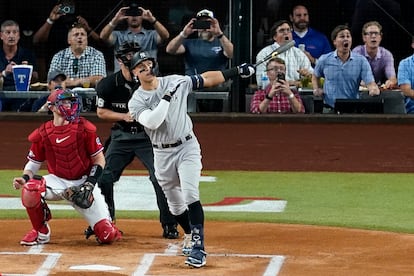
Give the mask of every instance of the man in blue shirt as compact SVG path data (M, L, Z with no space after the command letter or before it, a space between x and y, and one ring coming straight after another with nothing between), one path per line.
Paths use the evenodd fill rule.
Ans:
M196 17L191 19L179 34L169 42L166 48L167 53L175 55L184 55L185 69L185 75L201 74L207 71L218 70L223 70L228 67L229 59L233 57L233 44L226 36L221 29L219 22L212 11L204 9L197 13ZM204 100L199 107L199 111L219 111L223 109L216 100ZM219 91L229 91L230 82L227 82L222 85L214 87L210 90ZM207 23L205 30L193 24L197 21L203 21ZM198 36L193 37L194 33Z
M303 45L304 49L302 49L311 62L312 66L315 66L317 60L322 54L326 54L332 51L332 49L328 39L324 34L316 30L309 27L309 15L308 11L306 7L302 5L297 5L292 9L292 13L290 15L290 20L293 26L293 30L292 36L296 43L295 45L300 48L300 45Z
M362 81L367 85L370 96L379 95L380 91L374 79L370 65L364 56L357 54L351 52L352 38L350 30L347 25L339 25L332 30L331 38L336 50L321 56L315 67L312 79L313 91L315 96L323 96L325 106L324 113L332 113L336 99L359 99L359 87ZM319 87L321 77L325 78L323 88Z
M165 27L153 14L150 10L139 6L136 1L131 1L130 5L119 9L119 10L112 19L102 30L99 37L109 46L113 46L115 50L126 41L133 41L139 44L142 50L146 51L157 60L158 46L169 38L169 32ZM117 25L126 20L127 28L128 29L122 30L115 29ZM114 72L119 71L120 67L115 55L114 56ZM148 29L143 27L143 22L146 21L154 28Z
M2 78L3 84L2 90L16 90L13 72L13 65L28 64L33 66L33 70L31 78L31 82L37 82L38 77L36 58L33 52L20 46L19 44L20 38L20 28L18 23L12 20L6 20L1 25L1 29L0 38L2 42L2 46L0 48L0 78ZM30 99L4 99L0 101L0 111L30 111L31 101Z
M414 80L414 54L408 57L407 57L400 61L398 68L397 78L398 80L398 84L405 97L405 105L407 113L414 113L414 92L413 88ZM412 39L411 47L414 49L414 36Z

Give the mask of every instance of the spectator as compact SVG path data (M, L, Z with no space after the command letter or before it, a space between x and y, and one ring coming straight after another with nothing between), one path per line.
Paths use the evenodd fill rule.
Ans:
M352 51L366 57L371 67L375 80L375 82L383 88L388 89L396 88L395 87L397 84L396 74L394 64L394 60L393 56L391 52L380 45L382 38L382 27L379 22L375 21L369 21L363 25L362 32L362 38L365 45L360 45L355 47Z
M293 47L278 56L284 60L287 68L286 75L286 80L292 85L300 86L300 80L301 76L308 76L313 73L313 69L309 60L303 52L295 47ZM260 50L256 57L256 61L262 60L265 57L281 46L292 40L292 27L290 22L286 20L278 20L272 27L270 32L274 42ZM262 85L261 78L263 73L265 73L266 65L262 63L256 67L256 78L257 84L260 88Z
M323 96L324 102L324 108L323 113L333 113L336 99L359 99L359 86L362 79L367 85L370 96L379 95L380 92L373 76L372 71L366 58L358 54L351 52L352 38L350 30L347 25L338 25L332 30L331 38L336 50L321 56L316 65L312 78L313 92L315 96ZM320 87L321 76L325 79L322 90Z
M88 41L87 32L84 26L80 24L76 24L68 31L68 39L69 47L60 51L53 56L49 71L58 70L62 71L67 75L66 86L71 87L84 86L86 82L91 87L95 87L98 81L106 76L105 60L102 52L88 45Z
M227 68L229 63L229 59L233 57L233 44L225 35L222 31L218 20L214 17L214 13L210 10L204 9L197 13L196 18L192 18L183 29L182 32L169 42L166 49L167 53L175 55L184 54L185 70L186 75L200 74L207 71L218 70L223 70ZM222 100L205 100L201 102L198 111L222 111ZM230 81L215 87L203 90L220 91L229 91L230 85ZM198 29L193 25L197 21L206 22L211 26L205 29ZM194 38L189 38L196 31L198 36Z
M48 73L47 82L48 83L47 87L50 92L52 92L56 90L57 89L61 89L65 90L66 88L66 78L67 78L63 71L57 70L53 70ZM32 112L48 112L49 110L47 100L48 96L44 96L34 101L32 107Z
M315 66L317 59L323 54L331 52L332 48L327 37L322 33L310 27L309 26L309 15L308 11L306 7L302 5L298 5L293 7L292 12L290 15L290 21L292 22L293 30L292 36L296 43L297 48L298 47L303 44L304 52L311 62L312 66Z
M305 111L301 98L297 91L290 88L289 83L285 80L286 68L285 62L281 59L276 57L268 61L266 65L266 72L270 82L264 89L260 89L256 91L252 99L250 109L251 113L304 113Z
M38 78L36 59L33 52L20 46L19 44L20 34L19 24L12 20L6 20L1 25L1 34L2 46L0 49L0 64L1 78L3 78L3 90L14 91L15 89L15 83L12 69L14 65L26 64L33 65L32 82L36 82ZM1 104L2 108L2 111L30 111L30 107L28 110L21 110L20 107L28 100L24 99L3 99Z
M407 113L414 113L414 89L413 91L414 85L414 54L407 57L400 61L398 68L398 73L397 77L398 79L398 84L401 90L405 97L405 105ZM412 41L411 46L414 50L414 37L412 37Z
M175 218L169 211L168 204L164 193L159 185L155 176L155 172L153 162L154 157L151 143L142 125L132 119L127 106L136 85L130 74L129 68L130 60L133 54L140 50L140 46L136 43L132 41L125 41L118 50L116 54L121 70L102 79L97 88L98 101L97 112L98 117L102 119L113 123L110 140L105 153L106 165L99 183L101 189L109 208L112 219L115 221L114 185L120 178L124 169L137 157L144 165L147 169L156 195L156 199L160 214L160 220L163 231L163 238L177 239L179 235Z
M140 45L142 50L146 51L153 57L157 59L158 45L165 41L169 38L169 32L153 14L150 10L139 7L137 3L133 2L129 6L120 8L113 18L102 30L99 37L110 46L113 46L116 50L125 41L130 41L132 40ZM125 19L127 23L127 30L114 30L119 23ZM147 30L142 25L144 20L149 22L154 28L154 30ZM114 57L114 71L118 71L120 68L115 56Z
M96 127L90 122L79 116L80 101L78 95L70 90L57 89L48 97L49 109L53 112L53 119L44 123L30 134L28 139L31 144L30 150L27 156L28 160L24 168L22 176L13 178L13 188L22 190L21 196L22 204L26 209L33 228L21 239L20 244L29 246L48 243L51 237L51 230L47 222L53 217L46 201L57 201L66 199L72 206L88 223L94 230L98 243L111 243L121 239L122 234L111 221L107 206L99 188L96 184L106 162L103 153L103 147L96 133ZM85 198L90 199L91 206L80 205L72 199L72 189L77 189L85 192ZM47 162L48 174L43 177L37 175L43 162Z
M50 64L54 54L67 47L67 34L74 24L78 24L83 25L88 35L88 42L92 47L103 46L98 33L96 33L85 18L80 15L75 15L77 11L75 4L71 1L60 1L60 4L55 5L50 12L48 17L44 23L40 27L33 36L33 45L37 47L41 55L41 65L43 71L47 73L47 69ZM42 46L47 44L47 50ZM69 11L69 13L65 13L64 11Z

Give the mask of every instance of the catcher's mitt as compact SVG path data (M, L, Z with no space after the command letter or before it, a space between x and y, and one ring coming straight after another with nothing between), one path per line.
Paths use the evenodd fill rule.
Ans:
M68 188L64 191L64 196L65 198L81 208L85 209L89 208L92 204L94 200L93 192L94 186L92 183L86 182L78 186L72 186Z

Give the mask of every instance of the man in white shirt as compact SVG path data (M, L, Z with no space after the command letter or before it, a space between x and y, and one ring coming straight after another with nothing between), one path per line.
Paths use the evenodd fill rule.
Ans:
M288 80L291 85L299 86L301 76L308 76L313 73L313 69L309 60L305 54L299 49L295 47L291 47L290 49L285 52L277 56L281 58L285 61L287 70L286 73L286 80ZM256 57L256 62L263 59L265 57L281 46L292 40L292 27L290 22L286 20L280 20L275 23L272 27L270 32L274 41L272 44L267 46L260 50ZM262 74L266 69L265 62L256 67L256 80L259 87L261 86L261 78Z

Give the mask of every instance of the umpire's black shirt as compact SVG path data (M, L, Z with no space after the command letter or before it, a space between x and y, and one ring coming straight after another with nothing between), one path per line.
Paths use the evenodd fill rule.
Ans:
M115 112L122 113L128 113L128 103L137 85L134 81L127 81L124 77L121 71L119 71L106 77L99 81L98 85L96 88L98 98L97 103L97 108L103 108L111 110ZM113 125L113 129L119 129L128 132L130 132L132 128L134 132L142 132L144 127L137 122L130 123L123 121L119 121Z

